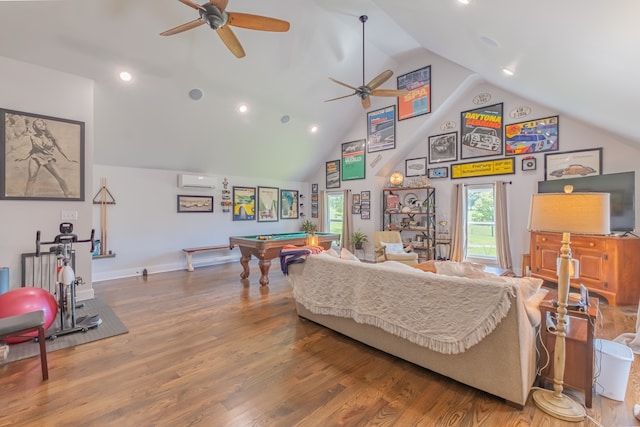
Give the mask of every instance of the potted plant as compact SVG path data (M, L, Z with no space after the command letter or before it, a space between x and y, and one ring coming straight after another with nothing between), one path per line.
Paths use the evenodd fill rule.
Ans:
M363 243L368 241L368 236L364 233L358 230L358 231L353 232L351 236L352 241L354 244L355 249L362 249Z
M316 229L316 225L309 220L308 219L304 221L301 227L301 230L308 234L314 233Z

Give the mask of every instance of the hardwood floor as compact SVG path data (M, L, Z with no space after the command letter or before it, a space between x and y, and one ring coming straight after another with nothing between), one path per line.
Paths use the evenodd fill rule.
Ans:
M296 316L290 287L273 262L269 287L260 287L257 263L253 261L250 281L240 281L240 264L232 264L132 278L94 283L95 294L107 302L131 331L127 334L49 353L50 379L42 383L38 357L0 366L0 426L396 426L593 426L592 422L569 423L551 417L536 408L530 399L523 410L513 408L499 399L363 345ZM640 362L634 360L625 403L596 396L588 414L604 426L640 426L632 414L633 403L640 402ZM601 303L603 318L597 336L610 340L621 333L634 331L637 306L612 308Z

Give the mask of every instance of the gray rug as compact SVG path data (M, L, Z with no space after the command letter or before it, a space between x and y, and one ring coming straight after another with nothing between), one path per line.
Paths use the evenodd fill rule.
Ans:
M48 339L46 344L48 353L61 349L86 343L126 333L129 332L127 328L108 305L104 301L99 298L82 301L85 307L76 309L76 317L99 315L102 320L100 325L85 332L79 332L58 336L54 339ZM39 356L39 344L33 340L21 343L11 344L9 347L9 353L7 359L0 361L0 365L23 359L30 357ZM59 328L57 319L47 332L47 337Z

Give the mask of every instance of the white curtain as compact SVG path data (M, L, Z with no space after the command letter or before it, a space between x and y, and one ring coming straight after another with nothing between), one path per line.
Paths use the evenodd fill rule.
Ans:
M329 230L326 230L327 214L326 209L326 191L322 189L319 193L318 202L318 232L324 232Z
M342 243L342 247L348 249L352 251L354 250L352 243L351 235L353 230L352 211L352 203L351 190L343 190L343 221L341 241Z
M451 235L451 251L450 260L459 262L464 260L465 250L464 246L465 238L465 224L464 201L464 189L462 184L455 184L453 193L452 210Z
M496 225L496 237L497 259L499 267L508 270L512 270L512 262L510 245L509 240L509 231L507 198L506 189L510 182L501 181L497 181L495 187L495 213L496 217L495 221Z

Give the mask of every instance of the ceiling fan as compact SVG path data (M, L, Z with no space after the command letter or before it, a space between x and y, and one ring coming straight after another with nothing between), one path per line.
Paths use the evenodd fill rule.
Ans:
M369 83L365 84L365 23L368 18L365 14L358 18L362 22L363 46L362 52L363 72L362 85L358 87L354 87L345 83L339 81L330 77L329 79L338 84L354 90L352 94L330 99L325 101L326 102L332 101L345 98L356 95L360 97L363 108L366 109L370 108L371 104L370 96L376 96L395 97L402 96L408 93L406 90L384 89L376 89L388 80L394 73L390 70L384 71L372 79Z
M247 29L277 32L285 32L289 30L290 26L289 22L283 20L262 16L250 14L230 12L226 12L226 8L229 0L211 0L203 5L199 5L189 0L178 0L182 3L199 11L200 17L196 19L161 33L161 35L166 36L177 34L197 27L206 24L216 31L220 38L227 47L237 58L241 58L245 56L244 49L229 26L234 26Z

